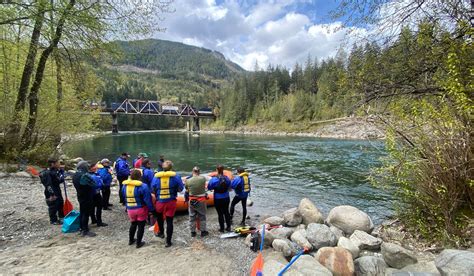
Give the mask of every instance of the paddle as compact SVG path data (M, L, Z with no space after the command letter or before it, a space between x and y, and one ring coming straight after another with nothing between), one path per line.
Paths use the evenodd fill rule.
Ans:
M65 200L63 206L63 212L64 216L65 216L70 213L73 209L73 205L72 204L69 200L67 194L66 182L65 181L63 182L64 186Z
M306 248L304 248L281 270L278 274L278 276L282 276L291 266L298 258L306 252L309 250Z
M263 272L263 268L264 262L262 253L263 249L264 242L265 228L266 228L265 225L263 225L262 230L262 235L261 239L260 250L252 265L250 275L253 276L261 276L263 275L262 270Z

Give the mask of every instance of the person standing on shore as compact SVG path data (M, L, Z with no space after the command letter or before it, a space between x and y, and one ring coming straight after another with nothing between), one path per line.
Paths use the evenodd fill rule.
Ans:
M173 164L170 160L166 160L163 164L163 171L156 173L152 182L152 189L156 199L156 217L160 231L157 236L164 239L164 232L163 234L164 225L163 216L165 216L167 225L166 230L166 243L165 247L170 247L172 244L173 224L173 220L176 209L177 193L184 190L184 185L180 176L176 172L172 171Z
M142 163L145 158L148 158L148 155L145 153L139 153L138 158L133 161L133 168L137 168L138 169L142 167Z
M188 208L189 214L189 221L191 233L192 238L196 236L196 220L199 219L200 225L201 237L207 236L208 234L206 223L206 210L207 206L206 202L207 198L206 189L206 178L200 175L200 171L199 167L194 167L192 171L192 177L186 180L186 191L189 195L189 204Z
M241 202L242 208L242 218L241 225L245 227L245 222L247 214L247 199L249 195L251 190L250 180L248 174L243 168L239 167L237 170L238 176L232 181L231 186L233 190L234 190L236 194L232 201L230 209L230 216L232 221L236 204Z
M94 189L93 204L93 210L91 214L91 224L95 224L99 227L104 227L108 225L102 221L102 211L103 199L101 193L102 189L104 185L100 175L97 173L98 167L97 163L96 165L92 166L90 170L90 173L95 183Z
M231 182L229 178L224 175L224 167L221 165L217 165L217 175L211 178L208 184L208 190L214 190L214 199L215 207L218 213L218 217L220 229L219 230L220 232L224 232L224 221L226 225L225 231L231 232L231 220L229 212L229 207L230 201L229 190L231 186Z
M103 182L102 193L102 204L103 210L110 210L109 206L110 207L114 205L109 203L110 196L110 192L111 192L110 188L112 181L112 170L110 167L110 161L107 159L102 159L98 165L98 173L100 176Z
M140 180L142 177L140 170L133 170L130 179L123 181L123 189L124 201L126 205L127 211L131 224L129 230L129 245L136 243L136 248L140 248L145 244L142 240L143 238L146 221L150 212L156 215L151 198L151 194L148 188L148 185L144 185ZM137 237L135 240L135 233L137 233Z
M90 231L88 225L89 218L93 210L93 201L95 181L89 173L90 168L90 164L86 161L80 161L77 166L76 172L73 177L73 183L75 188L77 192L77 196L80 208L80 234L85 237L86 236L92 237L97 235Z
M54 159L48 159L48 169L43 170L40 174L40 179L45 188L44 192L46 203L48 207L48 211L51 224L56 225L62 224L61 218L64 218L63 210L63 206L64 202L61 191L60 185L64 180L64 171L60 169L60 164L58 160Z
M151 190L151 184L154 176L154 172L152 168L151 167L151 163L150 159L146 158L142 161L142 165L141 169L142 173L142 177L141 181L148 186L149 190L150 192Z
M129 178L130 173L130 169L127 160L130 156L128 153L124 152L120 156L115 163L115 169L117 177L117 179L119 183L119 199L120 203L124 204L122 192L123 185L122 182Z

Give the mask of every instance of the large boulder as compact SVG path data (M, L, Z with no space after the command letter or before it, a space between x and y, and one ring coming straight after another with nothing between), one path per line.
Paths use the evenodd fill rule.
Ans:
M264 245L267 246L272 246L273 240L275 239L271 232L269 231L265 231L264 240Z
M293 208L288 210L283 213L283 218L286 225L291 226L296 226L302 223L303 218L302 217L299 212L297 208Z
M376 238L370 235L365 232L359 230L355 230L353 234L350 236L350 240L361 250L367 249L368 250L377 250L379 249L381 244L382 244L382 240L378 238Z
M264 264L262 274L265 275L278 275L278 274L285 266L285 265L275 260L269 260L264 262ZM302 274L295 270L289 269L285 274L285 275L292 276L301 276Z
M312 276L323 276L327 275L328 276L332 276L332 274L330 270L329 270L318 262L315 258L309 255L303 255L299 257L299 259L295 262L294 262L290 270L295 270L299 272L303 275Z
M384 242L381 247L381 252L386 263L391 267L395 268L400 269L408 265L416 263L417 259L412 252L396 244Z
M340 276L353 275L354 273L354 265L351 253L344 248L336 247L324 247L319 249L315 257L318 262L327 268L336 276Z
M370 276L385 275L387 267L387 265L383 259L381 258L370 256L365 256L360 258L359 258L354 261L355 271L356 275L359 276Z
M342 206L338 206L334 208L330 211L328 216L326 220L329 225L337 227L342 230L345 234L350 235L356 230L364 231L365 232L370 233L374 226L369 216L364 212L352 206L344 205Z
M279 262L284 265L288 264L288 262L282 252L276 251L272 249L264 249L263 252L263 257L265 261L274 260Z
M342 237L344 237L344 232L340 229L334 226L330 226L330 230L335 234L337 240L338 240Z
M273 216L264 220L264 223L272 226L276 226L283 225L285 221L284 220L283 218L277 216Z
M292 249L291 249L289 244L286 240L280 239L274 239L272 243L272 247L277 251L282 253L284 257L288 257L293 255Z
M474 275L474 252L467 251L461 250L445 249L437 256L435 260L435 264L441 275Z
M419 262L415 264L408 265L401 269L402 271L422 273L429 273L432 275L437 275L437 276L441 275L435 265L434 261L431 261L427 262Z
M306 231L304 230L297 230L299 231L295 231L291 236L291 240L301 247L304 248L308 248L306 249L310 250L313 248L312 245L307 239Z
M307 198L303 198L300 202L298 209L303 219L303 224L307 225L311 223L323 223L324 219L322 214L321 213L313 203Z
M330 246L334 246L337 244L337 240L335 235L334 234L329 228L329 227L323 224L312 223L308 225L306 232L306 236L308 241L312 244L313 248L314 249L318 249L322 247Z
M277 228L270 230L270 231L275 239L284 239L289 238L294 231L294 229L287 227L279 227L281 228Z
M353 258L354 259L358 258L360 251L358 247L352 241L347 238L343 237L341 237L338 241L337 246L343 248L347 249L351 254Z

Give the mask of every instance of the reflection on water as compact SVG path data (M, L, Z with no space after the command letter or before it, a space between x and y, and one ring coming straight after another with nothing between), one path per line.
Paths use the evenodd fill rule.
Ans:
M366 181L370 168L379 165L378 160L383 154L383 142L377 142L289 137L222 135L202 134L196 137L188 133L168 132L155 132L149 133L110 135L90 140L77 142L68 146L67 151L69 156L80 156L93 162L105 157L115 160L121 152L126 151L134 155L139 152L146 152L155 164L160 154L164 154L167 159L173 160L176 170L183 174L189 174L193 166L199 165L203 171L212 171L216 164L222 163L227 167L234 169L238 166L244 166L250 171L254 188L252 198L255 202L252 213L275 214L285 209L296 206L301 198L308 197L326 213L334 206L347 204L355 206L369 213L375 221L379 221L392 213L393 200L390 194L373 187Z

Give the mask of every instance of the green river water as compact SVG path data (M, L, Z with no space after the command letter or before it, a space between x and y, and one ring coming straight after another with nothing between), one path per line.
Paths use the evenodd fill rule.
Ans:
M367 180L370 168L380 165L378 159L384 155L383 142L349 140L323 139L314 138L218 134L201 134L197 137L184 132L149 132L147 133L124 133L116 135L108 135L88 140L71 143L66 147L66 153L73 158L79 156L94 162L103 158L108 158L114 161L121 152L128 151L133 157L139 152L146 152L155 165L160 154L173 161L176 170L183 175L189 174L193 166L198 165L203 172L211 171L220 163L233 170L238 166L244 166L251 174L251 182L253 186L251 197L255 204L249 210L249 214L276 215L289 208L296 207L301 198L308 197L326 214L333 207L340 205L352 205L368 213L375 222L380 222L392 214L394 200L390 193L373 187Z

